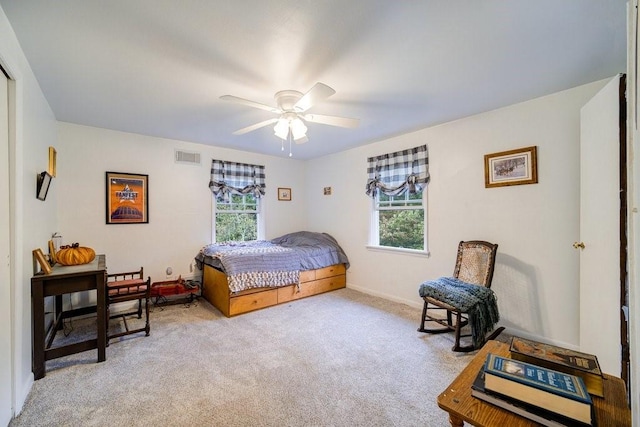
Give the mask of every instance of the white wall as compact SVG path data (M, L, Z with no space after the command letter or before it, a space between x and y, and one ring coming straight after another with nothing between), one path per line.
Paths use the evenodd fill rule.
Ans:
M153 281L166 280L165 269L171 267L174 275L190 275L190 265L201 247L211 242L212 196L209 187L211 158L265 165L266 183L267 187L263 206L266 217L266 239L290 232L305 229L307 225L307 208L301 193L304 188L304 162L283 157L274 157L233 150L64 123L59 123L58 174L53 191L57 197L59 222L57 231L63 236L63 244L78 242L106 255L108 270L113 272L134 270L142 266ZM105 224L105 171L149 174L149 224ZM173 159L175 148L201 153L201 166L176 164ZM277 187L291 187L293 196L292 202L277 201Z
M302 229L330 232L342 244L353 262L347 278L351 287L417 306L421 305L416 291L421 281L452 272L457 241L465 239L486 239L500 244L493 289L498 293L502 322L510 331L543 337L561 345L576 346L578 341L578 255L570 246L578 237L578 129L579 109L606 81L598 82L553 95L307 162L273 157L62 123L57 124L6 18L0 8L0 61L15 81L15 128L12 138L12 247L13 386L13 410L20 411L32 384L31 363L31 310L30 305L31 249L44 247L52 232L60 231L66 242L78 241L106 254L111 272L143 265L153 279L164 277L164 269L171 264L176 274L187 274L190 261L199 247L208 242L210 231L210 196L208 192L208 158L266 164L269 191L266 198L267 238ZM432 181L428 189L430 258L366 250L370 202L364 194L367 157L425 143L429 145ZM107 170L150 174L150 223L146 225L105 225L104 174ZM485 189L483 182L483 154L531 145L539 146L539 184L506 188ZM58 151L58 173L45 203L35 199L35 175L47 167L47 146L54 145ZM194 168L172 164L174 147L202 152L203 166ZM277 202L275 188L292 187L293 202ZM333 196L323 196L322 187L333 186Z
M481 239L499 244L497 264L492 287L498 297L502 324L512 333L536 337L574 348L579 344L578 288L579 284L579 254L571 245L579 236L579 108L605 84L604 80L563 92L364 146L309 162L307 169L309 223L315 231L327 231L336 237L348 254L352 265L347 274L348 286L415 306L421 306L417 288L422 281L439 276L452 274L459 240ZM368 235L370 202L365 193L367 157L412 147L428 144L431 180L428 189L428 206L429 258L366 249ZM538 147L538 184L485 189L484 184L484 154L534 145ZM323 186L333 186L333 196L323 196Z
M12 403L14 412L18 413L21 409L33 382L31 370L31 316L30 279L32 275L32 250L39 247L44 249L57 221L55 194L43 202L36 199L36 175L46 169L48 164L48 146L56 144L56 122L14 34L4 12L0 8L0 62L15 82L10 87L10 174L13 180L10 184L12 235L11 242L11 287L13 330L11 342L13 356Z

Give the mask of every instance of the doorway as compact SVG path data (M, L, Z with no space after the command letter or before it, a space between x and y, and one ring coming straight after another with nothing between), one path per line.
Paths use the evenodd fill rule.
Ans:
M628 388L630 364L628 322L625 313L628 309L627 250L627 177L626 140L626 76L622 74L611 79L581 110L580 161L581 168L580 185L580 241L573 245L580 253L580 350L597 356L603 372L623 378Z

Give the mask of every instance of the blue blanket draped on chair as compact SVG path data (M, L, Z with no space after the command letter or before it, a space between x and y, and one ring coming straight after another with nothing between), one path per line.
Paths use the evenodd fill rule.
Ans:
M487 333L491 332L494 326L499 320L499 314L497 304L497 298L492 290L483 286L466 283L452 277L442 277L435 280L426 281L421 284L419 290L420 297L430 297L448 304L463 313L467 313L471 330L473 345L476 347L482 344Z

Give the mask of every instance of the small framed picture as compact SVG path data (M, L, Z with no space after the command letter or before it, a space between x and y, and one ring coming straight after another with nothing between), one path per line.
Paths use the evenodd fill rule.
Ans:
M148 175L128 173L110 172L106 172L106 224L125 224L148 223L149 219L148 194Z
M485 188L516 185L529 184L533 184L538 182L537 169L537 147L534 146L484 155L485 165Z
M278 188L278 200L285 201L291 201L291 188Z
M41 271L45 274L50 274L52 270L50 265L47 260L46 260L42 251L40 248L38 248L32 251L32 252L34 260L34 273L36 269L36 262L40 267Z
M49 260L51 265L53 266L56 262L56 254L55 245L53 240L49 240L48 242L49 256Z
M49 155L48 172L52 177L56 177L56 171L57 153L54 147L50 146L49 149Z
M324 195L331 195L332 193L332 187L324 187L323 192Z
M37 184L36 193L37 199L42 201L46 200L50 184L51 184L52 176L47 171L43 171L43 172L37 175Z

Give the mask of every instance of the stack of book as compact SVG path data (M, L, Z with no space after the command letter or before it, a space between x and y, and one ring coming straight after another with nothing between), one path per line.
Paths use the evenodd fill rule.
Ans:
M596 356L548 344L538 342L518 337L513 337L511 342L510 349L511 358L547 368L581 377L585 384L589 393L594 396L604 397L604 389L603 374L601 370Z
M578 376L518 360L499 356L494 354L488 354L484 367L478 374L472 386L471 394L479 399L508 410L546 426L557 426L578 425L591 426L595 425L594 409L592 399L582 378Z

